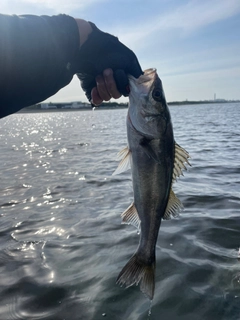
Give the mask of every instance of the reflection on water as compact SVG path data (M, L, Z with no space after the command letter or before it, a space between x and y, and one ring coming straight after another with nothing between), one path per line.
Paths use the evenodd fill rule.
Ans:
M176 141L190 153L192 168L175 185L175 192L185 205L185 210L179 218L162 222L157 247L156 289L149 316L150 303L140 292L138 287L126 289L116 286L115 280L124 263L128 260L138 244L139 236L134 228L121 224L120 215L133 200L130 171L117 176L111 176L117 165L117 152L126 146L125 110L88 111L84 112L16 114L1 120L0 134L1 138L0 233L0 267L1 273L0 296L0 320L11 319L46 319L50 320L71 319L135 319L234 320L240 318L240 263L239 256L240 190L240 172L238 158L240 147L240 104L234 104L170 107L172 116Z

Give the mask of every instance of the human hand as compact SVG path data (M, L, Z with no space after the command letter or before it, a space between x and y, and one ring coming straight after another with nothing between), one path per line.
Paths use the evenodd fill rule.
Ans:
M112 98L113 98L117 99L121 97L121 93L118 91L115 80L114 81L113 70L111 69L105 69L102 75L98 75L95 79L96 83L96 85L91 91L91 101L94 105L98 106L99 105L104 101L108 101Z
M109 101L111 97L118 98L122 95L126 96L129 94L128 75L130 74L137 78L143 73L138 61L134 53L120 42L117 38L107 33L100 31L94 24L90 23L93 31L90 34L87 40L81 45L77 65L77 75L81 82L81 85L89 101L97 105L101 104L103 100Z

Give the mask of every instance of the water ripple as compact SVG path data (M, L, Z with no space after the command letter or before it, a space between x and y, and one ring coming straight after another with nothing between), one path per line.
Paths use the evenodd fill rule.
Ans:
M238 161L240 145L240 132L239 125L240 111L239 104L223 104L171 107L171 111L176 141L190 152L192 166L174 186L174 190L186 208L179 217L162 223L157 245L156 290L152 306L136 286L126 289L118 287L115 283L118 273L137 248L140 237L132 226L121 225L120 215L133 200L130 171L118 176L111 176L117 165L117 152L126 146L125 110L117 110L16 114L1 120L1 191L0 264L1 277L0 296L0 319L86 320L107 318L116 320L120 319L157 320L161 319L182 320L239 320L240 308L240 246L239 235L240 215L239 168ZM151 306L151 316L147 315Z

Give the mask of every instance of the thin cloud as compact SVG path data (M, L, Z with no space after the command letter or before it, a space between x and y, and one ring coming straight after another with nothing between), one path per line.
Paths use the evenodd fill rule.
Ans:
M175 28L179 28L185 31L190 32L218 21L227 19L235 15L240 12L240 3L238 0L218 1L220 0L204 1L198 1L194 0L189 2L185 5L178 8L173 12L168 14L164 18L158 17L160 22L155 22L153 26L152 25L152 30L166 29Z
M48 8L54 10L58 12L62 11L63 12L68 13L74 10L83 10L90 6L94 4L103 2L105 0L69 0L71 1L65 0L24 0L25 3L29 3L39 5L43 5Z
M227 19L240 13L240 4L239 0L224 0L200 1L192 0L186 4L176 7L176 9L171 12L156 15L146 22L141 20L138 24L128 25L124 27L120 26L116 28L112 32L117 34L126 44L130 44L134 43L135 46L140 45L144 43L143 39L160 31L166 31L178 30L181 36L188 36L198 29L202 28L219 21Z
M11 5L8 0L1 0L1 12L6 14L10 14L14 13L19 14L29 11L29 7L31 10L36 9L40 12L50 12L57 13L62 12L68 14L77 10L79 11L83 11L89 7L93 5L101 3L108 0L20 0L16 1L16 5L15 7L11 1Z

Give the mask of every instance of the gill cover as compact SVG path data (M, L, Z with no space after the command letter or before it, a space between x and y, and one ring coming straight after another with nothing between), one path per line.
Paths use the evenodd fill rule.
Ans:
M144 74L137 79L131 76L129 78L130 87L128 119L129 119L134 129L144 136L145 136L151 139L154 138L158 138L159 135L164 133L166 129L167 125L170 120L170 114L167 105L163 88L162 83L157 74L156 69L145 69Z

